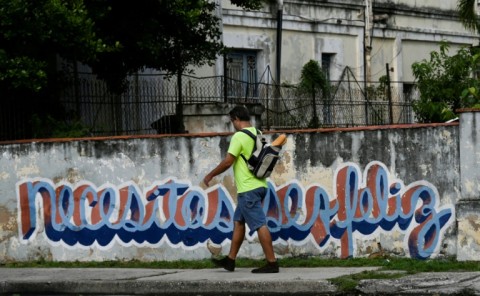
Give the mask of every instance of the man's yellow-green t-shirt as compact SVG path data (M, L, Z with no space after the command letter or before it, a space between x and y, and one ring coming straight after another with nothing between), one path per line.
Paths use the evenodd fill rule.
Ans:
M241 156L242 153L246 159L250 158L254 145L253 139L248 135L242 132L236 132L232 137L231 141L229 146L228 153L232 154L236 159L233 165L234 174L236 187L237 187L237 193L240 193L248 191L253 190L260 187L267 187L266 179L260 179L256 178L250 170L249 170L245 161ZM255 135L258 133L255 127L249 127L245 129L247 129Z

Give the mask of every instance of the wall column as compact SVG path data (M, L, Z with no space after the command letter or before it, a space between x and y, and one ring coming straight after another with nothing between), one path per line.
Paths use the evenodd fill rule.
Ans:
M457 260L462 261L473 260L477 261L480 256L480 109L463 109L458 111L460 114L460 137L459 141L460 161L460 198L456 204L456 215L458 228L457 235Z

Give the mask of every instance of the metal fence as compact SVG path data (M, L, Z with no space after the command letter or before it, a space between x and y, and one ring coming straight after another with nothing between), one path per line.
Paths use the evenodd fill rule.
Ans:
M287 129L317 127L347 127L371 125L411 123L415 120L411 106L412 101L416 99L416 92L404 93L402 83L391 83L388 91L384 84L370 83L365 93L364 84L353 79L332 82L328 94L318 93L314 96L310 93L302 91L296 86L278 86L273 83L248 83L231 79L221 76L199 78L191 76L182 76L181 93L180 98L177 78L160 75L135 75L128 78L128 89L119 96L108 91L106 85L91 74L77 74L60 95L60 104L64 111L66 124L76 124L79 128L87 129L89 136L137 135L175 132L179 123L177 117L179 104L223 102L236 103L260 103L266 108L262 116L262 129ZM26 136L15 133L15 127L6 139L20 139ZM36 133L23 133L35 137Z
M332 127L348 127L372 125L399 124L414 123L414 116L411 102L416 98L416 93L404 94L397 88L391 86L391 101L387 98L386 94L382 96L378 93L365 99L364 91L357 84L349 85L338 82L333 84L329 96L319 93L314 97L310 94L303 93L295 87L283 87L279 98L262 99L262 104L268 107L263 122L266 128L273 129Z

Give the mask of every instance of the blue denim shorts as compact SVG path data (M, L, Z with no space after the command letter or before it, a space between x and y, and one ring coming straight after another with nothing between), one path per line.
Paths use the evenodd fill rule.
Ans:
M262 187L256 189L238 194L237 201L237 205L236 209L234 213L234 221L245 222L252 231L255 231L262 226L266 224L266 218L265 214L263 210L262 202L266 195L266 188Z

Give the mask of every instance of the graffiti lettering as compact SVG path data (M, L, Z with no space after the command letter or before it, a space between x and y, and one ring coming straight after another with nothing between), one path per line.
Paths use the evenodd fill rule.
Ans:
M133 184L128 184L117 190L112 186L105 186L97 190L92 184L82 184L73 189L70 185L62 184L56 187L47 179L22 182L18 186L18 199L20 203L20 235L23 241L31 241L37 229L37 204L42 208L46 235L52 242L62 242L70 246L78 244L88 246L95 243L103 247L109 245L116 237L121 243L158 244L164 237L174 244L183 243L185 247L190 247L209 238L214 238L219 241L227 239L232 229L233 202L221 187L204 194L197 190L192 190L188 184L170 181L156 185L146 191L143 202L141 191ZM38 197L42 203L37 203Z
M68 246L92 246L106 247L115 242L126 245L157 245L164 242L189 248L204 244L208 239L220 245L230 238L233 228L234 202L222 186L217 186L205 191L174 179L154 184L142 192L135 184L129 183L117 187L107 184L99 188L87 182L73 186L64 182L55 186L49 179L28 179L17 183L17 195L19 206L19 230L21 241L27 243L35 239L42 218L46 236L51 242L64 244ZM274 241L288 241L300 245L311 239L320 249L330 242L339 244L342 258L354 256L355 240L382 231L387 232L397 229L405 234L405 243L412 258L429 258L437 249L443 232L450 222L453 212L453 206L438 208L439 197L436 188L428 182L419 181L406 186L399 180L391 180L383 163L373 162L366 167L362 178L359 168L353 164L345 164L335 174L333 199L321 186L313 185L305 189L294 181L277 189L270 181L268 193L264 201L264 209L267 216L267 223ZM254 234L250 231L249 238Z

